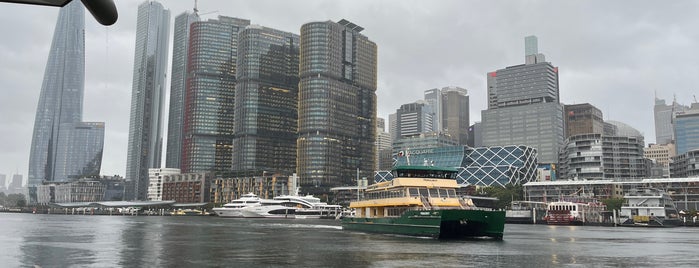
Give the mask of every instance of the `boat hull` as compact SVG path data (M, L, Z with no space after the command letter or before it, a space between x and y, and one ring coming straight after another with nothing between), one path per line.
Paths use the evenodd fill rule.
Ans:
M359 231L363 232L392 234L445 239L460 239L469 238L488 237L500 240L503 236L505 220L505 211L469 210L453 209L455 210L430 210L408 211L399 217L369 218L359 218L347 217L342 219L342 227L346 230Z

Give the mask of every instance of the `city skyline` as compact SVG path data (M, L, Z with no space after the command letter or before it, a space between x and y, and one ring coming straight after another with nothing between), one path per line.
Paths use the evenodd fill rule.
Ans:
M579 3L568 5L546 1L536 2L530 7L517 3L498 3L470 2L444 2L439 5L417 2L358 3L356 8L347 2L330 3L304 2L308 4L267 2L236 4L199 1L202 14L217 10L219 15L245 18L266 26L294 33L306 22L347 19L366 28L365 33L379 46L378 116L385 119L402 104L421 99L425 89L455 85L469 90L471 123L480 121L480 114L487 104L485 73L521 62L522 37L535 34L542 41L539 48L560 69L561 99L563 104L590 103L603 111L605 118L624 122L644 132L646 143L654 143L653 108L655 92L659 98L671 101L675 94L679 103L689 105L692 100L692 86L698 82L693 75L699 68L690 64L697 62L697 55L692 49L699 41L689 34L696 22L690 17L697 8L696 4L675 3L658 6L642 2L631 8L616 4L606 10L599 10L599 19L583 27L575 25L587 21L574 15L580 11L597 12L593 4ZM6 139L0 143L0 173L9 174L16 172L26 175L31 128L50 40L58 9L43 7L3 4L3 22L13 22L17 27L2 27L0 33L17 38L2 42L8 60L1 64L0 90L6 98L0 101L3 116L0 120L1 132ZM91 20L86 20L86 73L85 121L103 121L107 126L102 174L124 174L132 66L136 8L143 1L117 1L120 17L114 26L104 27ZM173 15L192 9L193 1L163 2ZM266 5L278 5L287 15L265 15L270 9L258 12L244 5ZM548 25L552 18L542 19L527 15L531 10L540 15L555 11L556 25ZM479 17L476 10L495 10L495 15ZM413 19L406 19L390 13L412 12ZM413 32L405 35L395 29L408 26ZM510 22L497 21L497 16L513 16ZM388 22L374 19L380 17L394 18ZM402 40L416 36L429 40ZM461 18L456 10L466 10ZM453 32L462 33L463 37L454 37Z

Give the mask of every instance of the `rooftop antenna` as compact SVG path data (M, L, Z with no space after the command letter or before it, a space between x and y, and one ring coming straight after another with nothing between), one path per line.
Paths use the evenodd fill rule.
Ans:
M198 7L198 0L193 1L195 2L193 10L196 15L198 12L199 11L197 5Z

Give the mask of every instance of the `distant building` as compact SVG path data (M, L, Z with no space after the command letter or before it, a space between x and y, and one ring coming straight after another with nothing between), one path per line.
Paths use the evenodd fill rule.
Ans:
M558 159L558 152L564 141L563 116L563 107L560 103L558 76L558 68L546 61L543 54L535 53L535 38L527 37L525 44L527 53L525 57L525 64L507 67L487 74L488 100L488 109L482 111L483 141L483 146L505 146L515 144L520 144L536 148L539 163L556 163Z
M176 174L180 174L180 169L172 168L157 168L153 169L149 169L149 177L148 196L147 200L152 201L156 201L171 200L169 199L163 199L163 184L165 177Z
M211 201L210 195L211 183L213 179L211 173L187 173L185 174L171 174L163 176L162 189L162 200L173 200L178 203L207 203Z
M401 105L399 109L396 111L397 117L396 129L397 133L396 137L399 139L419 135L423 133L435 132L434 121L434 117L435 113L433 112L432 107L423 101L417 101L417 102Z
M605 125L610 124L608 125L612 125L611 127L607 127L607 129L611 129L614 131L609 135L606 134L604 135L611 136L638 137L642 138L644 137L642 133L640 131L633 127L625 123L619 121L609 120L605 120Z
M67 123L61 124L55 162L56 164L52 181L57 182L67 182L85 177L98 178L100 174L103 153L105 129L104 122L77 122L75 123Z
M675 150L675 145L671 143L667 144L650 144L649 147L644 148L644 157L645 157L654 161L654 167L658 167L660 169L660 173L658 175L648 174L652 177L658 178L661 177L666 178L670 177L670 168L671 158L676 155Z
M15 194L24 193L25 191L23 184L23 176L20 174L14 174L8 186L8 194Z
M680 114L677 114L674 123L674 131L676 142L676 146L677 154L680 155L699 148L699 103L692 103L691 108L684 113Z
M672 161L670 164L670 171L672 179L673 178L699 177L699 149L695 149L676 156L672 157Z
M6 174L0 174L0 192L5 192L7 188L6 187L7 183L6 178Z
M85 37L84 6L78 1L72 1L60 9L49 53L36 112L30 150L28 178L29 193L28 202L31 204L36 202L36 187L40 185L45 181L53 181L56 168L63 169L55 163L58 146L63 146L59 141L60 126L65 123L76 123L82 121L85 69Z
M482 126L481 122L475 122L474 124L469 127L469 131L467 145L471 147L483 147Z
M330 188L339 186L356 185L356 177L372 177L375 164L376 115L377 105L377 45L361 33L362 27L343 19L336 23L331 21L306 23L301 28L300 45L298 123L299 129L297 145L297 171L302 189L311 193L329 193Z
M125 187L124 179L120 177L114 177L104 176L106 177L83 178L67 182L47 182L37 187L38 204L45 205L54 203L89 202L112 201L118 201L123 200Z
M580 134L604 134L604 127L603 114L599 109L588 103L583 104L564 105L565 116L564 118L566 129L566 138Z
M446 87L442 89L442 106L440 112L441 116L440 130L446 133L458 141L460 145L466 145L467 143L470 123L469 104L469 97L466 89L455 87Z
M508 184L520 184L536 180L537 170L536 150L530 147L522 146L484 147L474 148L459 145L445 147L404 150L397 158L397 165L429 165L458 168L457 182L462 185L491 186L503 187ZM393 178L392 174L383 171L377 173L374 178L376 182L389 180Z
M234 131L235 88L236 84L239 31L250 24L250 20L221 16L205 21L199 21L191 23L187 82L185 96L185 104L182 149L180 170L184 173L213 172L223 172L231 169L233 152L232 145Z
M655 97L654 114L655 131L656 139L656 144L667 144L671 143L675 140L673 122L674 119L677 114L682 113L690 108L679 104L674 99L671 105L667 105L664 99L659 99Z
M385 132L385 122L383 118L377 118L377 138L375 143L377 150L377 161L376 165L375 170L382 170L389 169L392 165L392 141L391 137L389 133Z
M171 168L180 168L181 162L184 121L186 83L188 77L187 72L190 37L190 27L193 22L199 21L199 16L195 7L194 12L185 11L175 18L174 27L174 33L172 51L172 65L170 79L170 87L168 121L166 163L166 167Z
M644 156L644 142L643 137L632 136L628 137L622 136L605 136L601 134L581 134L568 137L566 145L561 152L558 168L560 179L636 179L645 178L648 174L649 164Z
M290 174L296 172L296 163L298 123L298 101L299 35L265 27L251 25L241 30L238 36L238 51L235 93L234 131L232 161L232 170L262 170Z
M393 154L395 155L402 151L404 152L425 149L429 148L450 147L459 145L459 143L450 136L443 133L433 132L425 133L417 135L403 138L396 140L392 143L393 147ZM421 162L417 163L421 165Z
M134 61L129 130L126 169L126 179L134 181L134 196L129 198L136 200L143 200L147 199L148 177L148 168L160 168L163 137L163 115L165 104L165 92L167 64L170 12L159 3L154 1L148 1L141 4L138 9Z
M210 186L210 202L218 204L224 204L236 199L241 198L243 194L253 193L259 196L260 198L271 199L276 196L291 194L297 184L298 179L293 173L291 176L262 172L236 172L238 173L228 174L214 178Z

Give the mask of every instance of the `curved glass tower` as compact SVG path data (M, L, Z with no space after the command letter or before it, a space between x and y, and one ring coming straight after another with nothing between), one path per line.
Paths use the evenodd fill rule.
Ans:
M28 184L30 188L30 202L35 201L35 186L39 185L45 180L52 180L55 168L56 154L61 124L82 122L82 104L83 100L85 68L84 57L84 9L80 1L73 1L60 9L46 67L37 109L30 151L28 178Z
M165 95L165 79L167 67L168 42L170 13L160 3L148 1L140 5L138 11L133 77L126 173L126 178L134 182L134 199L139 200L145 200L147 196L148 178L148 168L160 168L163 133L163 124L162 120Z
M374 145L376 133L377 45L360 33L363 28L343 19L337 23L331 21L306 23L301 27L299 77L299 108L298 115L299 137L297 141L297 172L304 191L311 193L327 193L330 187L350 185L356 185L356 177L372 177L376 155Z

